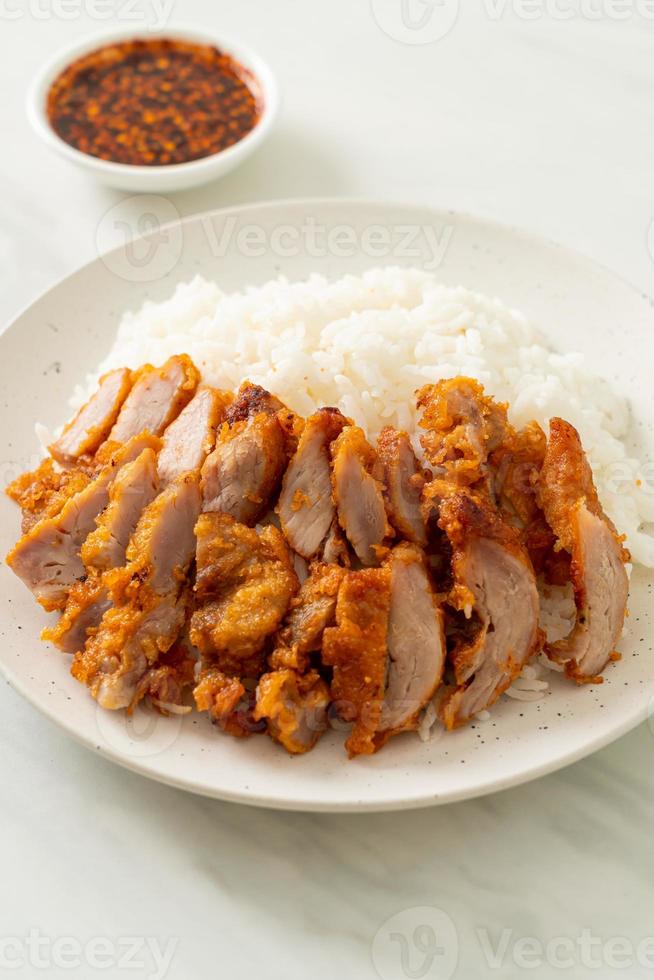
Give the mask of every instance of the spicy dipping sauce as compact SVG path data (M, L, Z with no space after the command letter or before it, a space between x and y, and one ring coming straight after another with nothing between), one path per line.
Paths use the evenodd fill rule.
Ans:
M102 159L129 165L159 166L183 163L216 154L242 139L257 125L262 109L251 75L232 58L215 47L173 39L154 38L129 40L105 46L74 61L54 81L48 93L47 114L51 126L63 140L80 151Z

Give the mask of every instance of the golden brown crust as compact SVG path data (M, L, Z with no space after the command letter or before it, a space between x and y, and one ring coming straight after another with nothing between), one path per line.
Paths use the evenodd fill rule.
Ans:
M425 385L417 393L418 408L424 410L419 425L426 431L420 440L429 462L433 466L444 467L450 480L465 486L471 486L486 478L485 467L489 455L501 442L508 427L506 404L497 402L486 396L482 385L473 378L457 377L441 381L434 385Z
M175 711L175 708L182 708L184 692L193 684L194 679L195 659L183 642L177 642L166 652L161 654L155 667L147 671L137 686L133 699L127 711L130 715L144 698L148 698L153 706L162 714L185 713L192 709L185 706L182 711Z
M268 734L291 754L303 754L313 748L326 727L326 710L329 700L329 689L326 683L315 670L303 675L291 669L281 669L263 675L259 680L254 719L266 721Z
M551 418L549 440L540 476L538 491L539 502L549 523L557 537L560 546L571 552L574 545L574 524L572 516L575 509L582 500L590 512L599 517L610 527L619 542L623 541L602 508L593 479L592 470L583 448L579 434L574 426L559 417ZM623 561L630 561L629 553L623 548Z
M308 668L310 653L321 649L323 631L333 624L338 593L346 570L338 565L314 563L311 568L309 576L301 586L298 594L291 600L288 612L281 628L275 638L275 647L269 658L269 664L273 669L290 668L303 672Z
M90 483L93 477L92 467L78 466L68 470L56 470L52 459L48 457L42 461L36 470L22 474L6 487L6 494L17 503L23 512L21 527L23 533L27 533L41 519L55 516L70 497L82 490Z
M331 693L337 711L344 720L354 722L354 727L345 743L349 755L370 754L376 750L375 737L380 721L384 695L387 655L387 633L390 604L391 573L388 567L346 573L339 591L336 612L337 626L326 630L323 639L323 662L334 668Z
M257 666L266 639L277 630L299 585L286 541L276 527L266 526L260 532L239 523L227 515L215 512L202 514L196 524L197 549L196 608L191 621L191 640L200 651L206 664L218 665L226 674L241 673L245 664Z
M226 675L217 668L209 668L202 671L193 693L198 711L208 713L212 723L225 732L235 737L245 737L263 730L264 724L257 725L253 716L253 700L241 681L237 678Z
M499 512L485 495L463 490L459 491L450 488L449 494L441 499L439 514L438 525L445 533L452 547L452 566L454 574L454 584L448 598L451 605L456 609L469 612L474 604L473 595L464 583L465 576L458 573L459 566L466 561L467 553L466 549L471 539L488 538L498 543L524 561L526 557L518 531L504 520Z
M290 456L297 448L297 443L301 434L304 422L279 399L261 386L245 381L241 385L237 394L226 409L225 422L228 427L237 427L235 431L242 431L243 427L238 428L238 423L244 423L259 416L267 416L276 419L284 436L286 456Z

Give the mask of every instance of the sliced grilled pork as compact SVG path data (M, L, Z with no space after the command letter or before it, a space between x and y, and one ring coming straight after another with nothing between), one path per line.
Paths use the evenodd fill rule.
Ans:
M289 434L287 426L291 424L292 415L279 401L263 389L247 383L241 387L238 397L229 408L217 438L216 448L207 458L202 468L203 510L207 512L222 512L245 524L254 524L270 507L289 457Z
M75 653L83 647L88 632L99 625L110 604L107 588L104 584L103 573L124 564L129 541L145 508L154 498L158 491L155 450L148 447L134 461L123 466L109 488L109 504L96 520L97 528L86 538L80 553L86 572L84 580L75 583L69 594L64 612L55 627L45 630L42 638L52 642L65 652Z
M130 390L132 381L132 372L124 367L108 373L100 379L98 389L72 420L64 429L61 435L49 448L51 454L61 465L68 466L84 455L92 455L107 437Z
M333 462L332 481L339 522L361 563L370 566L378 564L385 553L384 540L393 533L387 521L381 478L381 469L377 455L366 439L362 429L356 426L346 426L331 447Z
M109 436L110 441L123 443L145 430L159 437L192 398L199 382L199 373L188 355L177 355L169 358L161 368L145 365L134 375L132 388L124 402Z
M256 692L255 720L266 720L268 734L291 754L302 754L313 748L327 726L327 708L330 698L328 685L315 670L303 675L291 669L281 669L263 675L259 680Z
M622 545L622 540L602 509L593 480L591 468L585 455L578 432L573 426L559 418L553 418L550 424L550 435L539 483L539 496L545 515L557 538L559 545L571 555L570 569L577 608L577 621L569 636L547 648L547 653L553 660L565 664L566 674L579 683L601 681L600 674L608 662L616 657L615 651L624 625L628 595L628 577L624 566L629 557Z
M481 710L490 707L520 673L527 662L541 647L542 637L538 628L539 600L533 568L517 530L506 523L492 503L486 498L467 491L456 491L441 502L439 524L448 537L453 553L452 564L455 584L449 601L469 618L475 613L474 629L459 640L451 656L457 685L441 702L441 715L447 728L452 729L467 722Z
M185 473L199 470L215 444L217 427L223 420L230 397L227 393L202 385L188 404L164 432L161 450L158 461L158 475L163 487L177 479Z
M378 441L377 450L384 469L384 481L386 488L386 501L389 518L396 532L402 537L416 544L424 547L427 542L426 528L421 511L421 495L425 479L407 433L389 426L382 429Z
M203 513L197 523L196 584L196 608L191 620L190 639L202 654L203 666L216 666L227 675L259 676L265 641L278 629L299 586L288 547L281 533L271 525L258 530L251 529L223 513Z
M176 641L186 618L189 595L186 577L195 554L194 526L200 511L200 495L197 476L186 475L165 489L143 512L127 549L127 565L106 574L105 579L112 605L105 614L97 631L88 639L84 650L77 654L71 670L74 676L88 687L101 706L113 710L134 706L136 697L148 689L149 674L160 669L163 657Z
M109 489L121 466L133 460L146 448L158 449L159 440L144 432L116 450L112 458L89 485L69 498L56 516L43 519L22 537L7 557L7 563L26 585L46 610L63 609L69 591L76 581L83 577L86 573L80 554L82 545L95 526L96 519L109 502Z
M306 420L297 450L284 475L278 508L282 528L289 543L296 552L308 560L316 555L328 534L335 516L335 507L332 499L331 470L329 448L348 422L337 409L323 408Z

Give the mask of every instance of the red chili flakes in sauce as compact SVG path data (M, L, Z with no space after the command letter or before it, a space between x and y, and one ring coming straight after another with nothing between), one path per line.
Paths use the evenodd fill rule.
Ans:
M47 112L51 126L63 140L80 151L102 159L124 164L155 166L184 163L212 155L238 142L254 128L260 117L261 103L247 81L248 73L233 59L213 46L204 46L171 39L139 39L105 46L73 62L55 80L48 93Z

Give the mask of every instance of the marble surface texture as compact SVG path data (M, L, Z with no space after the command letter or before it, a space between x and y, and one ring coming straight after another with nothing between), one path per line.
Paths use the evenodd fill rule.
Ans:
M119 770L71 741L3 683L0 689L0 857L0 975L69 977L269 978L394 978L647 977L654 975L653 857L654 737L646 725L576 766L531 784L476 801L418 812L363 816L304 815L248 809L186 795ZM645 0L465 1L441 0L431 11L429 1L402 0L238 0L180 0L156 3L151 0L8 0L0 4L0 71L2 136L0 214L0 319L4 322L49 284L96 255L106 212L126 196L100 187L42 149L28 128L23 94L42 61L68 39L132 20L139 31L162 17L211 27L249 42L269 60L280 79L284 103L277 129L261 152L221 182L171 198L180 215L234 203L304 195L353 195L423 202L468 211L520 225L584 251L651 293L654 289L653 174L654 12Z

